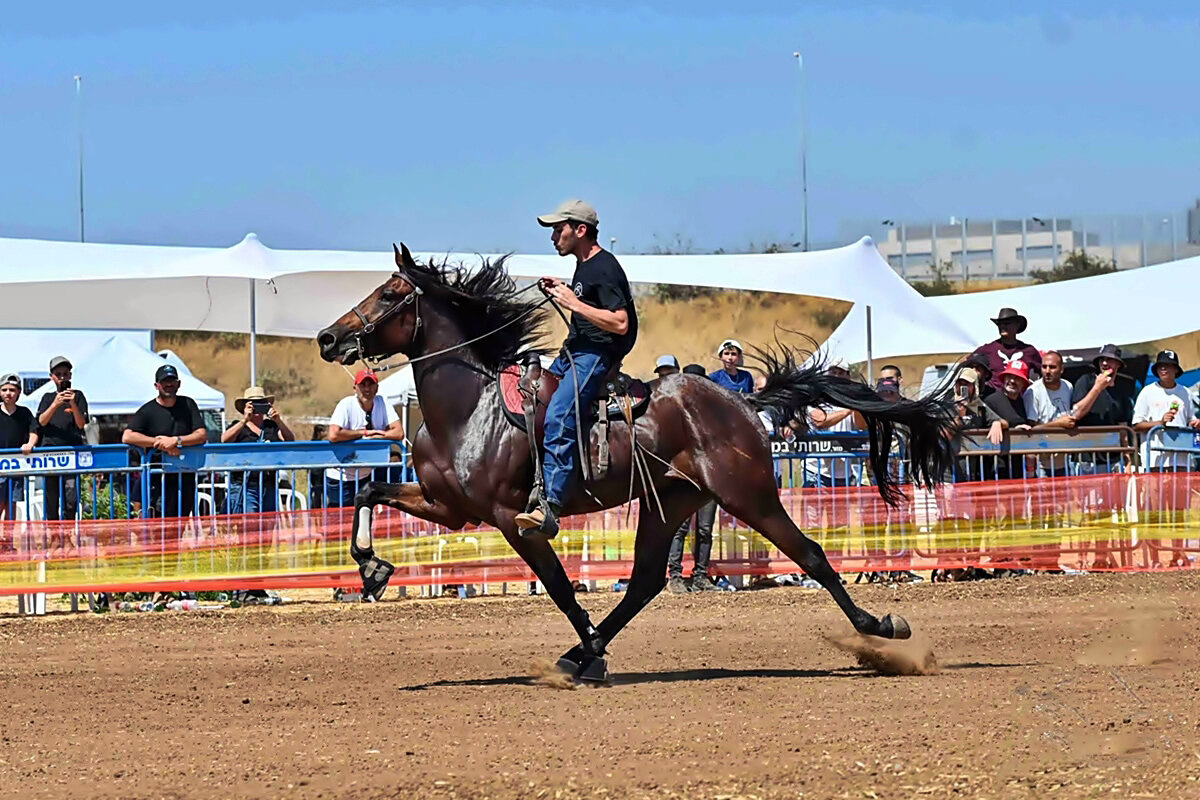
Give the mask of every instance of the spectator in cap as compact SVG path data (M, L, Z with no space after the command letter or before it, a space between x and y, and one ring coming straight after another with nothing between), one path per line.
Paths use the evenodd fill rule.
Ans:
M662 354L656 360L654 371L658 378L662 378L668 375L676 374L680 372L680 366L676 356L669 354Z
M1157 353L1153 366L1153 372L1158 380L1145 386L1137 396L1132 417L1134 431L1144 435L1157 426L1200 429L1200 422L1197 418L1190 393L1176 381L1183 372L1176 353L1171 350L1163 350ZM1186 454L1180 454L1176 459L1176 454L1150 449L1151 438L1143 436L1142 453L1142 463L1152 471L1166 471L1187 470L1189 458Z
M721 387L742 394L749 394L754 392L754 380L750 372L740 368L743 363L743 348L737 340L730 338L721 342L716 354L722 364L722 368L709 374L708 377Z
M1027 430L1031 428L1023 399L1025 390L1030 387L1029 369L1027 364L1015 361L1010 363L993 378L1001 382L1002 391L992 393L984 401L984 405L993 412L988 438L991 443L997 445L1001 444L1006 430Z
M23 382L16 373L9 373L0 377L0 450L19 449L25 455L29 455L38 442L38 428L35 418L28 408L18 405ZM2 478L0 482L0 518L13 518L13 504L24 499L24 478Z
M88 421L88 405L82 391L71 387L73 364L64 356L55 356L49 363L50 376L57 392L43 394L38 406L39 440L42 447L77 447L85 444L84 429ZM44 519L49 520L74 519L78 506L78 475L48 475L44 480Z
M1072 391L1072 415L1079 427L1130 424L1132 419L1133 403L1113 390L1117 382L1121 377L1120 372L1124 365L1121 349L1112 344L1105 344L1093 360L1097 374L1085 374L1078 379Z
M1012 362L1021 362L1028 366L1027 375L1032 379L1040 376L1041 358L1039 351L1031 345L1017 339L1017 335L1025 331L1028 323L1025 317L1012 308L1001 308L996 318L992 318L992 322L997 326L999 338L976 349L972 355L983 357L991 376L989 383L994 390L1001 390L1003 386L999 374Z
M708 574L708 569L712 545L712 533L716 518L717 504L715 499L711 498L693 514L683 521L675 533L670 546L668 560L668 591L673 594L683 594L689 592L720 591ZM683 553L687 534L694 524L693 566L689 585L683 576ZM706 378L704 368L698 364L690 364L683 369L684 374Z
M295 436L275 406L275 396L266 394L262 386L250 386L234 403L235 411L243 415L241 419L231 423L221 435L221 443L284 442L295 441ZM229 473L229 488L226 504L226 514L273 512L277 510L276 471L272 470L238 471Z
M404 440L403 426L394 408L378 395L379 382L376 373L369 369L361 369L354 377L354 393L339 401L331 416L327 440L334 443L349 442L364 439L382 439L399 442ZM372 476L372 468L328 468L325 473L324 508L353 507L355 494Z
M150 463L162 463L163 453L179 457L183 447L202 445L206 442L207 434L200 411L194 399L178 393L181 386L179 374L174 365L164 364L155 371L156 397L142 405L133 416L127 428L122 434L123 443L150 451ZM196 513L196 475L189 472L151 474L150 499L152 511L164 517L178 517Z

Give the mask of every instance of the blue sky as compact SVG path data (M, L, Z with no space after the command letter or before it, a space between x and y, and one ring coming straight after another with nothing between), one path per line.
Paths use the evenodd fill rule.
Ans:
M646 249L681 236L702 250L800 238L799 81L793 50L803 50L808 71L810 224L813 243L835 242L853 220L1158 212L1182 209L1200 196L1199 12L1195 4L1161 2L1143 9L1106 3L931 4L657 1L628 4L443 3L438 6L357 1L157 2L20 4L8 9L0 29L0 236L77 237L75 74L83 75L88 240L228 246L253 230L270 246L382 249L400 238L419 250L550 251L532 217L572 195L587 198L599 208L603 238L617 237L617 252Z

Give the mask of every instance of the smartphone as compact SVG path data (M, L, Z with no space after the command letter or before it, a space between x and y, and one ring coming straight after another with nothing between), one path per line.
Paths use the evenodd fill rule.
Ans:
M59 388L59 392L69 390L71 387L71 382L68 378L67 380L63 381Z
M970 395L970 386L956 386L955 391L956 397L963 400L968 399Z

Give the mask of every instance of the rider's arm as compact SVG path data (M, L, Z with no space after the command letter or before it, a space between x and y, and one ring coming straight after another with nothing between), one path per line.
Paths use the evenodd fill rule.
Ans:
M602 330L619 335L623 335L628 332L629 322L628 312L624 309L613 311L593 307L577 299L577 305L569 309L575 314L579 314Z

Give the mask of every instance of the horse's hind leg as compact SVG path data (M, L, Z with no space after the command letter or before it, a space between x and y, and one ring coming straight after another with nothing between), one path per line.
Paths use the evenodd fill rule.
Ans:
M880 620L855 604L842 584L840 576L833 569L820 545L802 533L784 509L773 486L768 494L745 489L748 484L741 484L735 496L729 496L720 502L725 509L760 533L802 568L807 575L818 582L829 592L859 633L903 640L912 634L908 624L901 616L889 614ZM752 496L762 498L755 502L747 502L746 498Z

